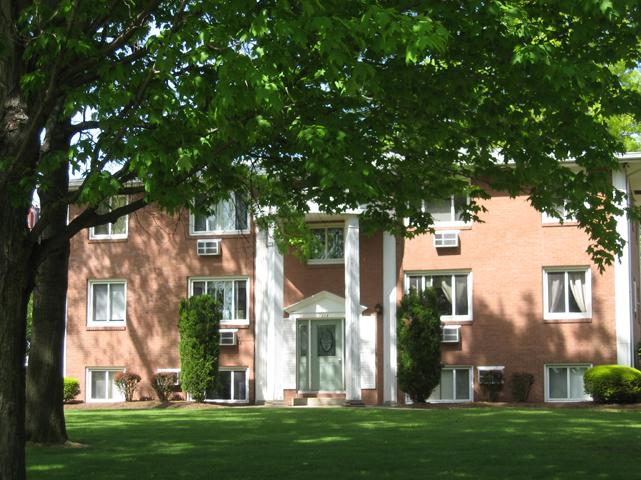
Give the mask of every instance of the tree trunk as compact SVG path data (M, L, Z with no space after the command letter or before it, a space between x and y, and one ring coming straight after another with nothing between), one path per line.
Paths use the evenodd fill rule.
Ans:
M64 443L67 439L65 424L63 402L63 347L65 327L69 248L69 240L64 240L47 254L38 268L33 294L32 335L26 383L26 438L31 441L41 443ZM58 201L68 190L68 166L66 162L50 175L51 182L47 182L47 188L39 192L41 202L42 214L48 218L48 226L43 235L43 240L54 238L65 238L64 232L66 225L66 204Z
M24 369L26 314L29 293L31 286L31 249L26 238L26 217L28 209L24 207L18 208L10 203L8 196L0 192L0 306L0 367L0 435L0 480L25 479L25 465L24 444L25 440L24 423L25 375Z

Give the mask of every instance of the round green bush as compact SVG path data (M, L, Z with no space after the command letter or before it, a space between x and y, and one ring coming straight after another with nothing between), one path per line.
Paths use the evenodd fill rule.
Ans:
M592 396L595 402L602 403L635 403L641 401L641 371L633 368L619 365L602 365L588 369L584 375L584 383L585 391Z
M79 382L77 379L69 377L64 377L63 384L63 398L64 402L68 402L74 399L80 392L80 387Z

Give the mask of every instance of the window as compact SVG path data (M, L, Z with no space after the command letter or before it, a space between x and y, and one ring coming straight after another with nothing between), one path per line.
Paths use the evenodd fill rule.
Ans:
M504 384L503 370L504 372L504 366L477 366L478 374L478 380L480 385Z
M549 320L580 319L591 318L591 279L590 270L584 266L579 268L549 268L544 270L544 319Z
M558 214L558 217L546 212L542 212L542 223L547 224L555 224L561 223L561 219L563 219L563 222L576 222L576 220L572 214L568 211L565 205L558 205L552 209Z
M311 230L316 242L313 247L308 263L312 264L333 263L343 263L344 259L344 229L342 225L330 225L332 226L312 227Z
M124 397L115 384L114 379L116 374L124 370L121 368L111 368L107 369L87 369L87 379L86 384L88 389L87 398L87 402L113 402L124 401Z
M124 325L126 321L126 282L122 280L109 280L101 281L90 281L89 286L88 325L93 326L117 326Z
M424 210L432 215L435 226L444 225L461 225L466 223L462 216L462 212L466 207L468 203L468 198L465 196L453 196L442 200L432 200L428 202L424 202Z
M406 275L406 292L413 288L417 291L421 291L429 287L436 287L440 295L441 321L472 321L472 272L438 272L424 273L411 273Z
M196 235L218 233L234 233L247 231L249 222L247 204L237 195L233 193L229 199L218 202L218 204L210 209L211 213L208 215L200 213L190 214L191 233Z
M472 401L472 392L473 394L471 367L444 367L441 372L441 379L439 384L434 390L428 400L431 402L455 402Z
M114 222L96 226L90 228L90 239L122 239L127 238L128 228L128 216L126 215L119 218ZM127 204L127 196L114 196L99 205L95 212L99 214L105 214L111 211L124 206Z
M206 391L206 400L226 402L248 402L248 378L247 369L232 367L221 367L218 373L215 386Z
M592 365L545 365L545 401L588 401L592 398L584 392L584 387L583 376L585 372Z
M156 373L168 373L175 374L175 380L174 385L179 387L180 383L180 369L178 368L158 368Z
M248 280L245 278L223 278L208 278L204 279L190 279L190 295L197 295L208 294L219 300L222 306L222 323L226 323L243 324L248 323L248 307L249 301Z

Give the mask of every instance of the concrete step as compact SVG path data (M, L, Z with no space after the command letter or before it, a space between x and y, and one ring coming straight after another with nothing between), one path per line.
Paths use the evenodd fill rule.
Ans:
M312 407L333 406L345 406L345 398L326 398L322 397L320 398L310 397L312 398L306 397L308 398L293 398L293 406L308 406Z

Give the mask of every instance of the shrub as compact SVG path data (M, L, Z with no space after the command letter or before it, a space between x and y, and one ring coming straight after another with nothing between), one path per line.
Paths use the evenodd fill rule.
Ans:
M398 374L399 386L415 402L424 402L440 382L441 368L441 348L442 334L440 316L441 306L436 289L430 288L422 292L411 291L402 298L398 311Z
M154 375L151 382L153 388L157 395L159 400L164 402L169 399L171 394L174 390L177 379L177 374L172 372L161 372Z
M498 400L499 394L502 390L504 381L503 376L503 372L500 370L487 370L483 371L480 371L480 384L482 389L489 398L490 401L495 402Z
M138 384L141 380L140 376L134 373L130 372L118 372L114 377L114 382L119 390L125 396L125 401L130 402L133 400L133 396Z
M584 375L584 387L586 392L592 396L595 402L602 403L633 403L641 401L641 371L633 368L619 365L602 365L588 369Z
M531 389L531 388L534 383L534 375L526 372L517 372L512 374L510 383L512 396L513 400L519 402L527 402Z
M181 361L181 383L185 391L189 392L195 401L200 402L204 401L206 389L215 383L218 370L219 346L219 325L221 317L221 308L219 302L207 295L201 295L182 300L180 306L180 317L179 324L180 342L179 346Z
M80 392L80 387L78 379L68 377L64 377L63 382L63 401L68 402L74 399Z

